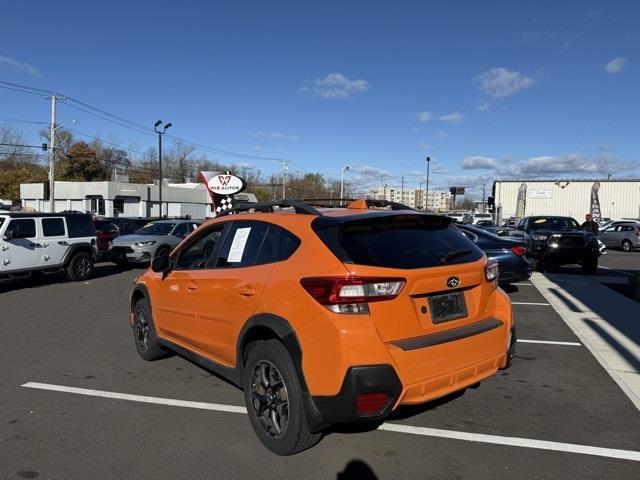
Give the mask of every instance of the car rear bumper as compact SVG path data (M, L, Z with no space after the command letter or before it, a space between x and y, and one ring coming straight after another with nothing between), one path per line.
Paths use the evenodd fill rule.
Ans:
M335 395L310 397L311 424L316 426L337 423L369 422L384 419L399 405L423 403L468 387L493 375L507 364L507 355L512 354L515 347L515 328L512 327L511 344L507 345L509 337L504 323L496 318L478 322L477 329L465 327L444 335L430 335L387 345L392 357L392 364L353 366L347 370L339 392ZM364 415L357 413L358 394L385 393L388 397L388 402L377 413Z

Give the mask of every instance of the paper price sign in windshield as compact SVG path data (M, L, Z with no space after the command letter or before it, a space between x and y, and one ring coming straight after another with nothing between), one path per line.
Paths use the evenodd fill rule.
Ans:
M237 263L241 262L242 258L246 245L251 229L251 227L244 228L238 228L235 233L230 249L227 260L230 263Z

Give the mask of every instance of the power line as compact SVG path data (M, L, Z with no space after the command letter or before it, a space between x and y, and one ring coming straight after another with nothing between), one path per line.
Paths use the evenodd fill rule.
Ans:
M19 123L36 124L47 125L50 123L46 122L35 121L16 119L12 118L0 117L0 121L4 122L13 123Z

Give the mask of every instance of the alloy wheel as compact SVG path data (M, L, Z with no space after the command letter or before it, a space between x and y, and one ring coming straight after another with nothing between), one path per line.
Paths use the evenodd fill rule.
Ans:
M142 310L138 310L136 317L136 321L135 334L136 341L141 350L145 352L149 349L149 324L146 313Z
M289 421L289 406L287 389L281 374L274 364L266 360L261 360L254 365L251 378L251 405L256 416L264 431L270 436L276 438L282 436L286 429Z

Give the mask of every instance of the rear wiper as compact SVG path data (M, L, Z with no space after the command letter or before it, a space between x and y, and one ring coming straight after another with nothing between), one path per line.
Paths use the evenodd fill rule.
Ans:
M472 253L472 250L468 249L461 249L459 250L455 250L450 252L445 255L442 256L440 260L440 264L443 264L460 257L462 257Z

